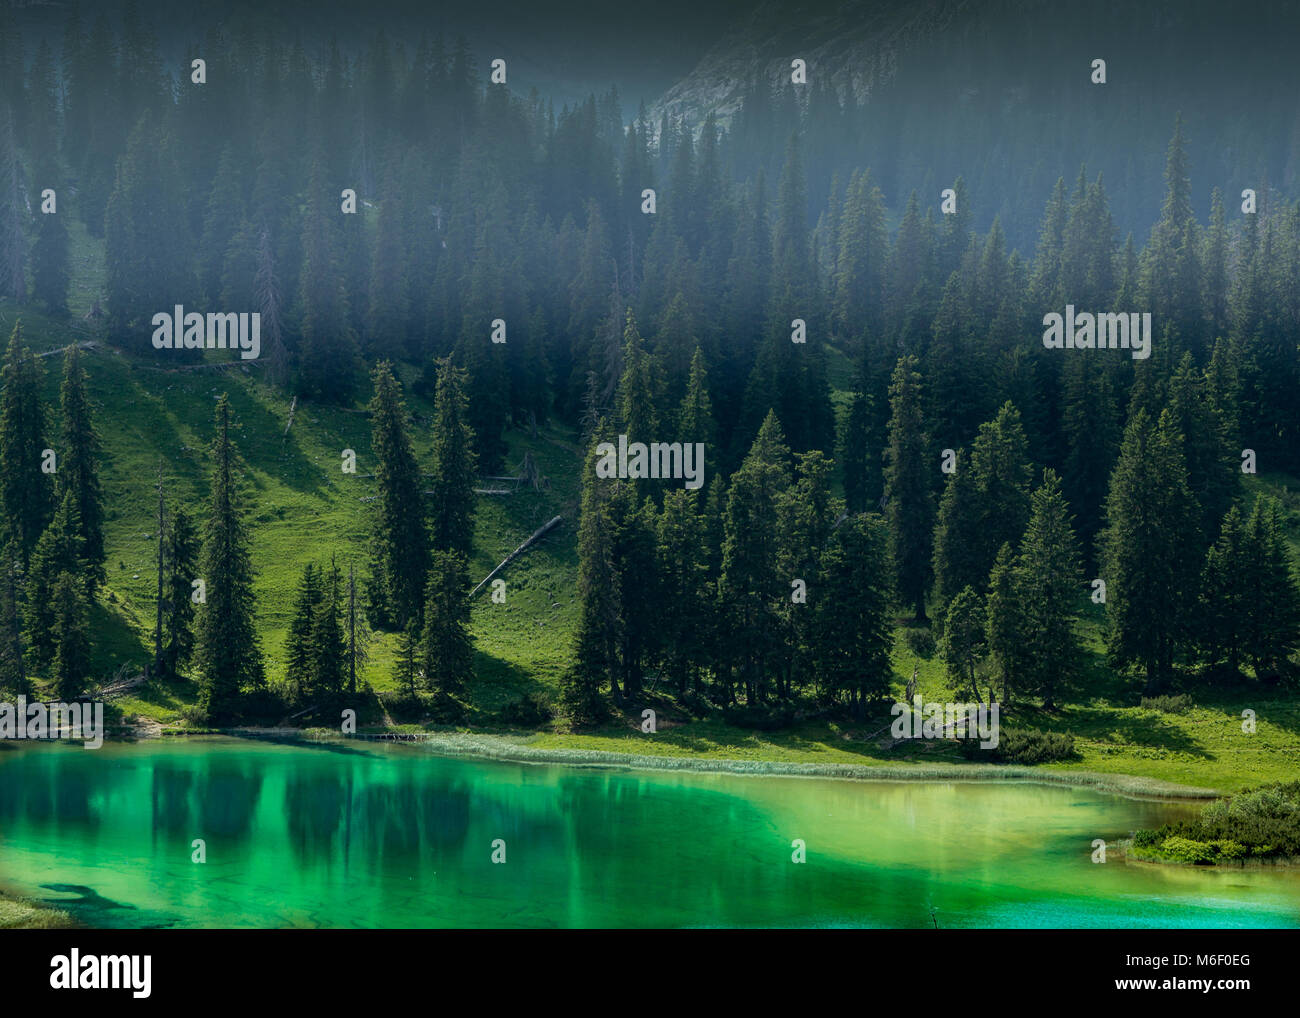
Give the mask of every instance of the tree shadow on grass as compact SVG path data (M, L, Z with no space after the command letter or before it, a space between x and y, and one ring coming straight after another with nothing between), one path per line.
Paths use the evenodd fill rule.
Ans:
M323 468L306 457L292 433L285 435L285 420L273 414L259 396L259 390L250 380L218 374L134 372L129 375L131 419L137 423L142 440L171 451L166 470L199 484L205 484L209 449L215 433L214 410L218 397L228 395L232 412L232 439L242 460L250 467L248 481L258 491L266 486L259 473L272 473L276 479L298 492L319 496L324 488ZM152 484L153 474L143 481Z
M502 723L501 713L508 705L521 703L525 697L530 697L535 701L546 702L551 689L529 672L515 664L476 649L474 656L474 678L460 698L469 708L468 724L498 725Z
M1055 715L1036 709L1018 709L1016 718L1027 726L1069 732L1076 736L1106 745L1128 746L1189 754L1207 760L1216 759L1215 755L1207 750L1181 727L1171 723L1159 712L1152 710L1127 710L1121 713L1112 708L1101 708L1086 706L1070 706Z
M96 679L107 681L124 665L132 669L142 669L151 656L151 652L138 633L120 611L115 610L98 599L91 606L88 615L88 624L93 654L92 661L92 673Z

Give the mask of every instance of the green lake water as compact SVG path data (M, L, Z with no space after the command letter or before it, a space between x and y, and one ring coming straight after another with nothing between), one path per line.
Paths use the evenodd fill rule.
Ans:
M587 769L437 757L418 746L289 746L222 738L112 744L94 752L66 743L0 749L0 885L29 897L58 904L89 925L108 927L553 927L772 926L955 927L1183 927L1300 926L1300 868L1198 869L1091 861L1093 839L1116 842L1134 829L1188 814L1196 806L1138 801L1066 787L1006 782L877 782ZM806 863L791 862L793 840L806 844ZM206 863L192 862L195 838L206 843ZM492 862L494 840L505 841L505 864Z

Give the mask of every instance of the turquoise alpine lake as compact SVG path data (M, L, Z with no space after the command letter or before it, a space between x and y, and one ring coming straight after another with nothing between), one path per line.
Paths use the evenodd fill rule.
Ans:
M1128 863L1112 848L1105 863L1095 862L1097 839L1113 845L1135 830L1190 814L1199 804L1137 800L1090 790L1012 781L866 781L683 772L644 772L437 756L422 746L345 743L288 745L220 736L107 745L94 752L69 744L26 744L0 749L0 887L64 909L88 927L127 927L1300 927L1300 867L1197 868Z

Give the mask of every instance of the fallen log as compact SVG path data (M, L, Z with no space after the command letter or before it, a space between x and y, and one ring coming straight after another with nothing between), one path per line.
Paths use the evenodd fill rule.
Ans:
M471 599L503 569L512 561L520 555L562 521L562 517L557 515L546 524L535 531L532 535L501 562L472 590L469 596Z

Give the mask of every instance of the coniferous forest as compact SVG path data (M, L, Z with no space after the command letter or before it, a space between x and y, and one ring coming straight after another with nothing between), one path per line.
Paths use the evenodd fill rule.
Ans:
M1259 46L1196 63L1219 29L1244 14L1197 0L1168 22L1118 4L1092 4L1129 33L1100 33L1093 14L1005 2L975 13L941 2L889 12L875 62L814 40L808 54L758 46L715 104L719 48L661 96L602 86L571 102L515 83L515 56L479 51L449 26L379 18L364 32L332 15L285 32L254 5L169 21L134 4L0 8L0 315L8 337L0 398L0 689L66 699L124 690L122 725L336 725L349 707L367 724L638 734L645 706L689 729L775 733L825 723L861 742L916 691L1004 707L1004 759L1072 758L1073 710L1277 702L1294 718L1300 629L1295 543L1300 530L1300 124L1284 38L1300 21L1288 4L1248 4Z
M999 992L1151 988L1132 976L1224 976L1203 989L1260 986L1287 971L1274 940L1179 940L1172 965L1154 940L1039 938L1040 930L1300 926L1300 90L1294 62L1300 7L1289 0L981 0L663 0L650 6L498 0L492 4L0 0L0 928L876 928L1033 928L1036 937L960 956ZM168 934L128 944L63 932L7 957L15 986L150 992L154 952L159 1000L267 985L386 1003L368 971L432 980L429 949L279 939L269 952L214 938L182 955ZM511 984L551 988L559 972L640 982L628 965L537 965L532 944L510 955ZM898 984L911 1006L928 951L902 978L869 972L871 1000Z

